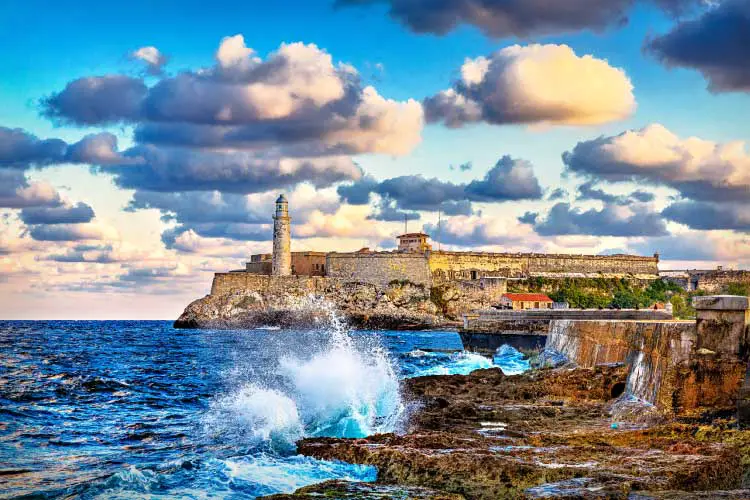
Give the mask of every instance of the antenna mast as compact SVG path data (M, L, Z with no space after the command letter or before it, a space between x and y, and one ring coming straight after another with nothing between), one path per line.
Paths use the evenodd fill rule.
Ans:
M439 208L438 228L438 251L441 251L441 215L442 207Z
M406 213L404 215L404 219L405 229L404 234L408 234L408 217Z

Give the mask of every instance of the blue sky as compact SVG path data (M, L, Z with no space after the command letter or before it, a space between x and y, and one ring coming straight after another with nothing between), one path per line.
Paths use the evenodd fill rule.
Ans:
M20 161L10 141L56 138L67 142L68 153L55 160L26 160L18 187L8 185L0 236L0 317L173 317L188 300L206 292L212 271L241 266L248 253L268 250L270 235L262 218L236 214L269 212L262 204L277 191L297 192L297 248L353 250L365 245L388 248L401 225L385 214L408 212L425 225L436 222L438 206L461 204L447 219L444 245L459 248L589 253L615 251L662 254L664 267L749 266L750 199L748 150L730 146L750 136L750 86L741 75L727 87L721 78L735 74L733 64L750 64L749 49L711 35L715 25L732 16L750 18L748 2L732 0L713 7L674 0L665 3L690 7L680 19L663 12L652 1L617 0L628 19L624 24L615 17L605 25L549 27L535 24L533 9L526 13L530 35L486 35L502 29L487 19L456 18L455 29L423 33L408 22L429 19L416 2L409 19L398 14L404 0L335 6L332 0L281 2L77 2L75 8L52 2L10 0L0 5L0 45L7 48L0 53L0 127L25 133L0 138L0 169L16 169ZM287 139L250 147L224 143L207 148L134 140L136 129L168 125L172 117L101 120L83 125L73 115L93 105L80 99L65 110L40 100L63 95L67 84L81 78L123 75L152 89L186 71L197 82L200 69L219 74L218 48L225 38L237 35L259 60L271 60L282 43L304 42L318 48L302 56L320 65L329 54L336 77L347 78L338 62L357 69L359 100L370 86L390 103L374 113L393 113L394 122L382 121L382 137L351 121L356 130L326 131L312 143L344 148L344 153L314 158L334 164L273 183L274 172L234 185L205 180L232 155L289 155ZM195 179L180 165L147 168L176 170L158 186L97 157L70 161L73 145L88 134L114 133L118 160L137 157L129 170L146 168L140 147L157 147L204 162ZM428 101L451 89L481 108L481 114L452 127ZM476 87L456 85L466 60L488 60L492 69ZM131 55L141 47L153 47L169 59L160 76L144 75L144 62ZM694 44L699 43L679 30L692 21L704 50L737 56L707 69ZM323 90L294 86L295 67L290 68L285 82L317 103ZM342 196L339 188L353 183L369 200L364 205ZM561 155L580 144L591 146L590 156L572 155L566 172ZM96 217L72 220L72 206L87 204ZM619 199L582 195L579 186L585 183ZM515 19L503 0L488 0L495 13ZM521 72L526 62L540 65L540 73ZM567 198L549 198L560 187L567 189ZM655 48L645 49L651 39L670 41ZM40 211L48 225L28 222ZM279 110L258 110L261 122ZM272 92L278 78L264 83L263 92ZM191 212L216 213L225 211L211 220ZM512 118L520 101L525 107L521 118ZM643 224L642 237L626 227ZM220 102L227 80L215 87ZM520 53L499 52L518 43ZM418 196L435 188L433 200ZM629 195L638 190L649 194L636 199ZM630 130L635 140L617 139ZM706 221L707 209L720 224ZM181 187L164 187L180 177ZM471 5L477 0L462 0L454 5ZM512 80L517 73L530 82ZM470 161L471 170L456 168ZM28 194L44 189L46 196Z

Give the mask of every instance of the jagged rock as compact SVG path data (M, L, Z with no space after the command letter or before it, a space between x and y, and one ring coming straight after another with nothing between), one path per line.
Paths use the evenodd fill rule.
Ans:
M331 311L326 307L331 306L354 328L379 329L415 330L457 326L454 322L442 315L439 308L432 300L430 289L407 282L392 282L384 291L371 284L349 282L345 283L328 283L327 288L312 295L308 290L292 288L281 290L236 291L218 295L209 295L190 303L174 324L175 328L254 328L270 325L286 327L309 327L322 322Z
M364 500L407 500L464 500L463 496L455 494L450 494L426 488L397 486L372 483L365 483L333 480L301 488L292 494L280 494L261 497L266 500L294 500L328 498L334 498L338 500L347 500L351 499Z
M713 498L709 492L717 492L716 498L742 498L746 477L750 477L750 432L737 430L718 413L674 420L649 428L613 424L609 406L625 387L626 367L604 366L591 369L577 368L533 371L520 376L506 376L498 369L479 370L467 375L421 377L405 381L404 392L415 408L405 435L384 434L362 439L307 438L298 443L298 452L316 458L377 466L379 484L426 488L461 495L467 499L537 498L682 498Z

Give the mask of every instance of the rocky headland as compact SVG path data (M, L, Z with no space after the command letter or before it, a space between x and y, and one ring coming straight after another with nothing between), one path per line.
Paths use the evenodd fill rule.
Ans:
M624 366L600 366L593 368L564 368L536 370L520 376L506 376L498 369L478 370L467 376L433 376L406 380L402 390L414 406L405 434L382 434L363 439L308 438L298 442L298 452L311 457L377 466L378 478L374 484L330 482L304 488L293 494L273 496L276 500L299 498L420 498L443 499L553 498L750 498L750 459L750 432L737 429L734 406L703 408L678 416L661 413L654 408L634 403L625 390L627 370Z
M428 287L406 281L394 281L385 286L321 278L315 279L289 279L268 281L269 285L216 291L189 304L175 323L176 328L254 328L271 325L285 327L308 326L329 321L330 308L353 328L406 330L417 329L427 329L458 326L461 312L481 305L475 298L454 285Z

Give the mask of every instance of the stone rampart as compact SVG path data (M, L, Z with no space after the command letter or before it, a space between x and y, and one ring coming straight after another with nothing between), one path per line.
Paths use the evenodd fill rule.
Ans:
M656 279L658 275L658 257L646 257L626 255L599 256L591 255L542 254L459 252L429 252L429 266L435 282L463 279L478 279L484 277L526 278L535 276L550 277L630 277L642 279Z
M740 284L750 286L750 271L734 270L718 270L701 274L697 282L697 289L713 294L726 292L727 287L731 284Z
M273 293L290 292L321 293L326 290L333 280L328 278L311 276L287 276L283 277L264 275L259 275L246 272L231 272L227 273L215 273L211 290L211 295L217 296L240 292L256 292Z
M425 254L409 253L371 252L369 253L329 253L326 260L326 272L329 277L360 282L369 283L383 287L394 281L406 281L429 288L432 284L430 271Z

